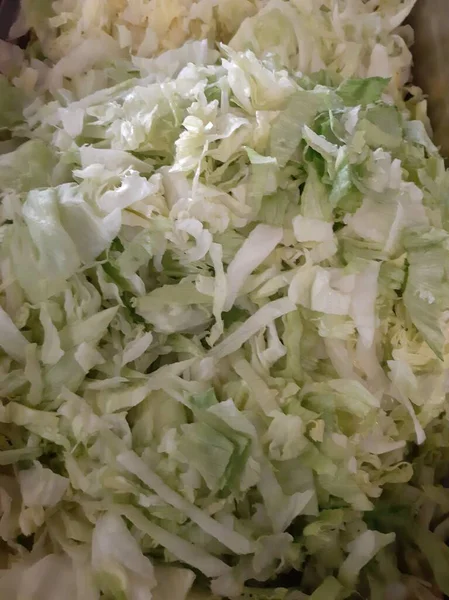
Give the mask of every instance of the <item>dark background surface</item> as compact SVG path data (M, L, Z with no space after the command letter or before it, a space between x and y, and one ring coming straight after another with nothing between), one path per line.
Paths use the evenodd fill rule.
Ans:
M0 39L6 39L9 31L10 27L14 21L18 12L20 2L17 0L0 0Z
M449 0L418 0L413 10L409 21L415 32L415 42L411 49L414 61L413 80L428 96L429 114L434 131L434 141L440 148L442 155L449 160Z

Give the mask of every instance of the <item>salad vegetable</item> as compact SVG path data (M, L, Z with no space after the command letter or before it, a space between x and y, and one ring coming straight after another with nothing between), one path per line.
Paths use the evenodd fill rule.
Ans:
M439 590L448 594L449 491L444 487L449 454L448 388L449 254L449 175L432 141L422 94L407 83L410 74L409 29L399 27L414 4L409 0L174 1L96 2L27 0L14 32L32 31L27 51L6 43L1 47L0 236L0 534L7 555L0 577L0 596L13 600L209 600L216 597L282 600L439 598Z

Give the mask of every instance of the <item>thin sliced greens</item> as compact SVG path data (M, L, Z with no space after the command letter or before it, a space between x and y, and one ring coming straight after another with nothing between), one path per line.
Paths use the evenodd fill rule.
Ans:
M434 600L426 578L447 593L448 495L444 487L449 455L448 392L449 250L447 203L449 176L427 130L424 99L403 94L411 57L398 27L413 6L413 0L352 1L258 0L25 2L13 35L32 29L32 44L24 51L1 46L10 59L0 80L0 195L0 465L0 536L11 553L0 575L0 597L15 600L120 600L175 600L225 598L288 600L343 600L360 594L372 600L405 598L407 594Z

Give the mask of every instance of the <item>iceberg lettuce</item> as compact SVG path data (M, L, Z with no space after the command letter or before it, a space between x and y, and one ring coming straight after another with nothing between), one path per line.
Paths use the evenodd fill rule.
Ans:
M0 572L0 596L14 600L80 599L178 600L225 597L283 600L343 600L361 592L374 600L420 589L429 573L446 594L447 495L443 487L449 450L447 387L449 299L448 174L416 107L416 97L406 101L402 88L408 77L411 57L398 28L414 1L256 0L99 2L24 2L15 33L31 27L34 41L0 81L3 136L0 148L0 465L0 536L10 551L7 567ZM399 570L391 556L400 552Z

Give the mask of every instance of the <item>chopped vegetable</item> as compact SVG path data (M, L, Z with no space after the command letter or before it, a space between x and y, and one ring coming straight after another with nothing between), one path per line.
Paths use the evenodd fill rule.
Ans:
M100 600L194 600L221 597L282 600L342 600L356 593L373 600L415 596L438 599L425 581L429 578L447 594L449 496L444 486L449 445L447 390L449 290L448 174L421 118L425 101L415 91L406 102L403 86L409 79L410 54L398 28L414 1L207 1L25 2L14 33L32 28L32 41L25 53L4 44L0 157L1 218L0 363L0 535L9 549L8 565L0 574L0 596L14 600Z

